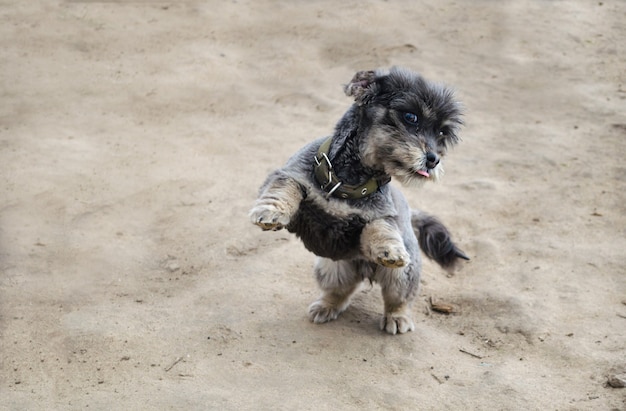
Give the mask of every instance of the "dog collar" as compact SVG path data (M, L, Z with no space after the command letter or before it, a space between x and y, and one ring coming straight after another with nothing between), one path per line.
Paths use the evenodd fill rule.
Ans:
M314 171L317 182L320 184L320 188L327 193L325 198L329 198L332 195L344 199L359 199L367 196L375 192L381 187L390 182L391 177L387 175L377 178L373 177L365 183L358 186L354 186L345 184L338 179L334 173L332 164L328 158L328 154L333 137L330 137L322 143L314 159L315 163Z

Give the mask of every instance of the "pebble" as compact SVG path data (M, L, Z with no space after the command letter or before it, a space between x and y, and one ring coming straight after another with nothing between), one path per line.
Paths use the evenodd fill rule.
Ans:
M610 375L608 379L608 383L611 387L616 388L622 388L626 387L626 373L621 373L623 374L616 374Z
M179 270L180 268L180 266L177 262L173 261L167 265L167 269L172 273Z

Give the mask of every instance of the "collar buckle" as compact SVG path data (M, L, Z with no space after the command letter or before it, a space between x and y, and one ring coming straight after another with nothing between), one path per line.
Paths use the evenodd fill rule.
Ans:
M373 177L364 184L359 186L349 186L345 184L336 177L333 172L333 166L327 154L330 148L332 136L322 143L317 153L314 157L315 165L314 170L315 178L320 185L321 190L326 192L325 198L328 199L333 195L342 199L359 199L374 193L381 187L390 181L390 176L385 176L378 178Z
M329 159L326 152L322 152L317 154L314 158L316 165L315 170L317 179L320 184L320 188L327 193L325 197L329 199L332 194L342 185L342 182L333 177L332 164ZM326 176L326 181L320 181L320 176ZM321 156L321 159L318 157Z

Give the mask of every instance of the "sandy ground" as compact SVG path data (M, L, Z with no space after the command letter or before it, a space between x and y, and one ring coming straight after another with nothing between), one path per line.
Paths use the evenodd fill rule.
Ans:
M608 387L607 378L626 371L626 5L619 1L391 1L229 1L0 1L0 410L86 409L95 410L263 409L512 410L626 410L626 389ZM467 110L463 141L446 159L446 178L421 190L403 189L413 206L440 216L472 260L452 277L431 263L425 266L422 292L413 309L417 330L401 336L388 336L377 329L382 303L378 285L363 287L346 313L332 324L314 325L306 319L306 308L318 293L312 274L312 255L289 233L265 233L249 223L247 213L266 174L310 140L328 134L350 103L340 88L358 70L404 64L429 78L454 85ZM428 311L429 299L454 305L457 312L448 316Z

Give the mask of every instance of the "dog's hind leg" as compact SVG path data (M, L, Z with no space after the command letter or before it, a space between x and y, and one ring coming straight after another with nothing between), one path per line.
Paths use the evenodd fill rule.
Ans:
M279 230L288 225L294 215L298 209L303 196L302 188L298 182L278 171L269 176L262 188L259 196L249 214L251 221L265 230Z
M310 320L315 323L324 323L336 319L349 305L351 296L357 288L362 280L362 276L358 272L356 263L347 260L335 261L325 258L318 257L315 266L315 275L322 292L320 298L311 304L308 312Z
M394 269L379 267L375 276L376 281L381 285L384 304L384 314L380 323L380 328L390 334L405 333L414 329L414 324L411 318L411 305L419 290L419 268L416 264L411 264L404 268Z

